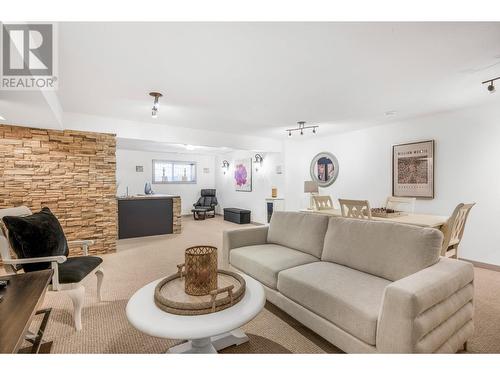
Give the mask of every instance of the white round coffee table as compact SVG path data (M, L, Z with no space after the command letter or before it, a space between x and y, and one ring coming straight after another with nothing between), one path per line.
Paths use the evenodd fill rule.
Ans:
M182 316L165 312L156 306L154 300L154 291L156 286L162 279L154 281L140 289L130 298L126 308L127 319L137 329L151 336L162 338L183 339L190 341L170 348L167 353L213 353L232 345L239 345L249 340L248 336L239 328L254 318L263 309L265 302L265 295L264 290L260 283L248 276L242 275L246 282L246 289L245 294L241 301L229 308L215 313L193 316Z

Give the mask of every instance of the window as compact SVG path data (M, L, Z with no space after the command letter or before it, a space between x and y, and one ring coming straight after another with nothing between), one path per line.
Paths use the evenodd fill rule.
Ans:
M183 184L196 183L196 162L184 161L175 161L153 160L153 174L152 178L153 184L167 184L172 183Z

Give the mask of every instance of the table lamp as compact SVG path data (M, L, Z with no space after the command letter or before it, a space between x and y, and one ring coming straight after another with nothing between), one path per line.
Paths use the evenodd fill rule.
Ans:
M312 210L314 209L314 205L313 196L319 192L317 183L313 181L304 181L304 193L309 193L310 195L310 202L309 209Z

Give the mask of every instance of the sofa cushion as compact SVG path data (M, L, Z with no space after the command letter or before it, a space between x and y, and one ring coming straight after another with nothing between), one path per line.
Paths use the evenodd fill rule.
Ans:
M325 239L322 260L328 261L340 264L390 280L395 281L405 277L436 263L439 259L443 238L442 233L436 229L385 222L331 217Z
M285 270L279 273L278 280L278 289L282 294L368 344L375 345L376 341L376 331L378 316L385 287L390 284L390 281L337 264L326 262L316 262Z
M284 269L312 262L317 262L319 259L308 254L282 246L273 244L266 244L262 245L256 245L237 248L230 251L230 261L231 265L253 277L270 288L276 289L278 276L278 273Z
M288 212L279 211L273 213L270 223L268 234L267 242L281 245L308 253L320 259L323 248L324 237L328 226L328 217L324 215L319 215L306 213Z

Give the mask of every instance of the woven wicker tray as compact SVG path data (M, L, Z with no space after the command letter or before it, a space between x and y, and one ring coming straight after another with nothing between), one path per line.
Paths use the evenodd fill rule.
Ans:
M408 213L400 211L389 212L373 211L372 209L371 214L373 217L388 218L392 218L407 215Z
M170 276L164 279L156 286L154 296L155 304L161 309L166 312L178 315L198 315L207 314L223 310L232 306L241 300L244 295L246 286L245 281L241 276L234 272L223 270L218 270L217 279L218 289L205 296L194 296L185 293L185 277L179 273Z

